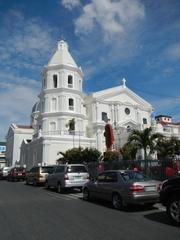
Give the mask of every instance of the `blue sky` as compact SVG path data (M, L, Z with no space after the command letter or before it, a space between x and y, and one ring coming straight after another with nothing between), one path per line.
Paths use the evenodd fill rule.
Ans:
M155 114L163 114L172 115L174 121L180 121L180 0L174 0L51 0L0 0L0 107L1 111L0 118L0 140L3 140L8 130L10 123L14 122L18 124L29 124L32 106L37 100L37 96L40 92L42 79L41 74L43 67L48 61L56 48L57 42L62 38L68 42L70 51L77 64L82 67L84 74L84 91L88 93L120 85L122 78L126 78L128 87L146 100L150 102L155 109Z

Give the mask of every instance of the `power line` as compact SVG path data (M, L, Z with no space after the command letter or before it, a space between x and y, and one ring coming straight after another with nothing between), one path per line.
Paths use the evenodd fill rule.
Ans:
M174 96L170 95L172 96L169 95L158 93L146 91L144 91L135 87L132 88L136 91L140 91L138 92L143 93L151 95L158 97L165 97L174 99L179 100L180 100L180 96Z

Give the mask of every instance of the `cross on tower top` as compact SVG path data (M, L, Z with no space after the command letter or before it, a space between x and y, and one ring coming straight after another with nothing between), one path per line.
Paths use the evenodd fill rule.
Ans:
M126 87L126 79L124 78L122 79L123 87Z

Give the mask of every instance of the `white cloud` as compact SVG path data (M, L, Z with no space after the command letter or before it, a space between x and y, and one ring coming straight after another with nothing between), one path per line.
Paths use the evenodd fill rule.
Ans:
M20 12L11 9L8 13L4 13L3 23L0 34L0 105L1 113L0 126L1 124L0 138L4 138L5 135L11 122L15 122L21 124L30 124L30 116L32 107L37 100L37 95L40 91L41 87L41 83L36 79L41 75L42 66L47 63L55 43L53 37L55 30L46 24L41 22L41 20L36 18L27 18Z
M165 51L165 55L169 58L173 60L177 60L180 59L180 42L176 43L168 47Z
M160 99L156 100L151 100L151 103L155 109L155 113L157 111L159 112L156 114L170 114L173 110L174 109L178 107L179 109L180 102L180 98L172 97L171 98L165 97L161 97ZM173 116L171 117L176 117L177 120L177 116Z
M81 0L62 0L61 4L66 8L68 8L70 10L74 8L75 7L79 6L81 4L80 1Z
M139 0L118 0L114 1L110 0L91 0L91 3L84 6L82 10L82 14L75 20L75 30L76 34L83 35L93 31L96 28L102 32L104 40L107 42L111 40L112 38L117 36L122 37L124 33L125 33L135 25L139 20L143 19L145 15L145 11L144 7Z
M37 65L43 63L44 59L49 55L53 45L54 45L54 41L52 37L54 31L55 30L44 24L37 18L26 19L24 15L20 12L14 10L10 10L4 17L4 27L0 36L0 58L1 64L8 65L12 65L16 63L17 67L24 66L28 64L31 65Z
M6 77L3 82L1 79L0 86L0 101L1 117L0 121L1 129L1 133L0 138L4 138L8 130L8 128L11 122L13 122L21 124L30 124L30 116L32 107L37 100L37 95L39 91L40 85L38 82L32 79L23 78L19 78L17 82L10 83L11 78L13 78L13 75L3 74L7 76ZM3 79L3 75L1 74L0 78Z

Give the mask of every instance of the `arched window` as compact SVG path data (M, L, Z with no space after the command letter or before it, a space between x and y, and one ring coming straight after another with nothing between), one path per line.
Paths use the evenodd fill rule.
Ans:
M70 98L69 99L69 110L74 111L74 99Z
M52 98L52 111L56 111L57 109L57 99L56 98Z
M102 112L102 121L107 122L108 120L107 113L106 112Z
M57 81L58 79L56 74L54 74L53 77L53 87L56 88L57 88Z
M147 124L147 119L145 118L143 118L143 124Z
M47 80L48 79L44 78L44 89L48 88L47 87Z
M131 132L131 130L132 130L130 126L127 126L127 132Z
M72 75L68 75L68 88L73 88L73 76Z

